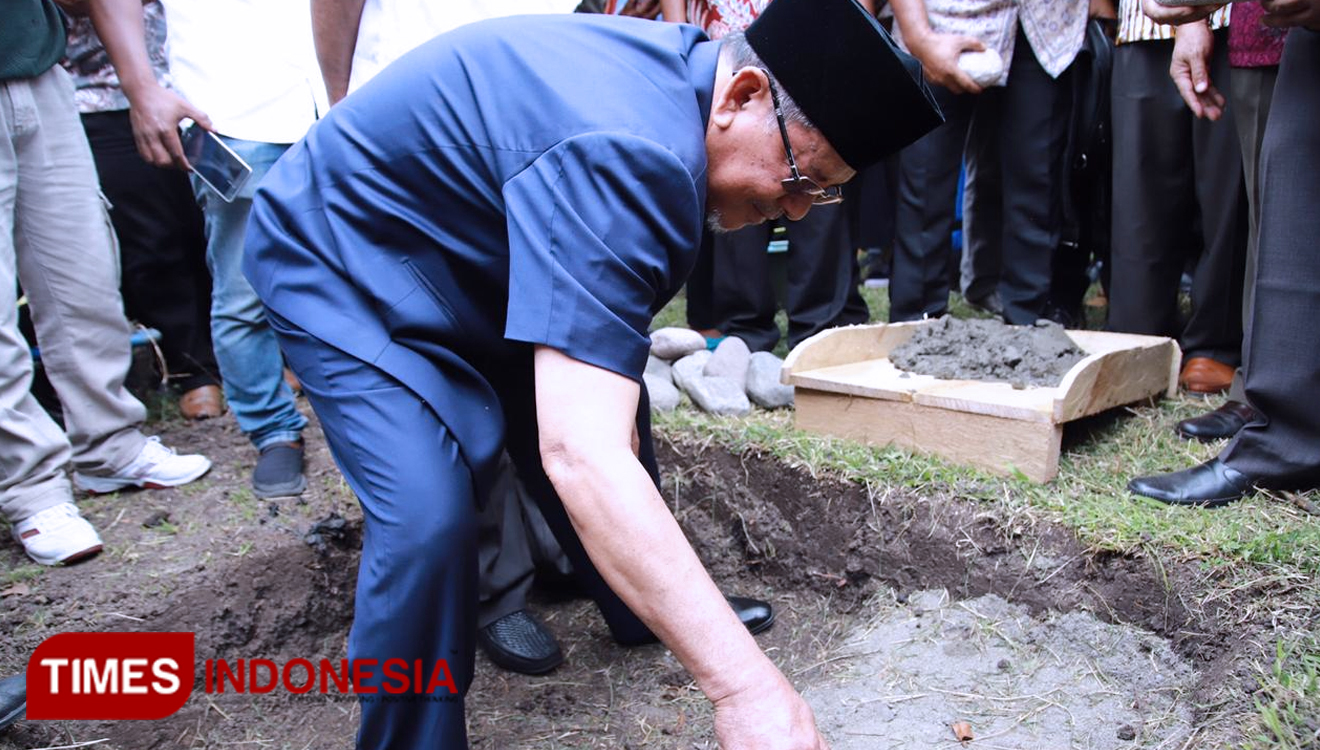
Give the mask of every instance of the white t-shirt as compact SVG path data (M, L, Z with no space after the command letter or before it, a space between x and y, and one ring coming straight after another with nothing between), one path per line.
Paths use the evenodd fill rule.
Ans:
M350 93L392 62L415 47L444 32L475 21L504 16L544 13L569 13L577 6L575 0L366 0L360 24L349 85Z
M273 143L296 142L329 106L317 64L312 36L309 0L162 0L166 13L170 67L177 92L210 117L217 133L241 139Z

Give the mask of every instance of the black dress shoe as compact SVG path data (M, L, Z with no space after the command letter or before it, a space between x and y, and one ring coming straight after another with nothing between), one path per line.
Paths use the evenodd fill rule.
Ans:
M0 680L0 732L14 723L24 714L26 706L26 690L25 673Z
M748 597L732 596L725 596L728 602L741 621L751 634L756 635L768 629L774 624L775 614L770 603ZM634 647L658 643L658 638L652 633L647 630L642 637L631 637L625 640L616 634L615 638L616 642L625 647Z
M1177 433L1182 437L1207 442L1232 437L1248 423L1260 418L1260 413L1246 403L1230 400L1218 408L1196 417L1180 421L1176 426Z
M1195 467L1166 474L1135 478L1128 483L1128 488L1131 492L1170 504L1215 507L1224 505L1240 499L1252 491L1253 483L1247 476L1229 467L1217 458Z
M536 616L525 610L519 610L502 617L478 630L478 642L492 662L504 669L522 674L539 675L553 670L563 662L563 654L554 636Z
M770 603L748 597L732 596L725 597L741 621L751 634L756 635L770 628L775 620L775 614Z

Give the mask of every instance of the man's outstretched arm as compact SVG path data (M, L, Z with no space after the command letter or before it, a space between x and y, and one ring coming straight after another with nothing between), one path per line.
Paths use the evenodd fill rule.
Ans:
M146 48L141 0L91 0L90 10L94 26L103 43L120 79L121 86L130 103L130 118L138 151L145 160L157 166L187 169L188 165L178 134L179 122L185 118L190 118L206 129L212 129L209 118L181 97L159 85L151 66Z
M640 389L633 380L571 358L552 348L537 347L534 360L539 437L544 467L588 553L606 582L680 660L715 706L717 739L724 750L824 749L826 745L815 728L812 711L754 641L708 575L631 447Z

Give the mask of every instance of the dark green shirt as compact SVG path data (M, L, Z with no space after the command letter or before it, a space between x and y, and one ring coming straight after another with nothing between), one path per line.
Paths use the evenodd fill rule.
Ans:
M59 61L65 49L65 30L62 17L52 0L0 0L0 80L32 78L44 73Z

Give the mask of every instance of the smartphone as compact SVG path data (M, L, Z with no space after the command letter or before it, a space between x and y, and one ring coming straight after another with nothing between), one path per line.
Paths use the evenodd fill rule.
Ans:
M182 141L184 153L194 173L226 202L232 202L251 175L251 167L215 134L195 124L191 124L182 131Z

